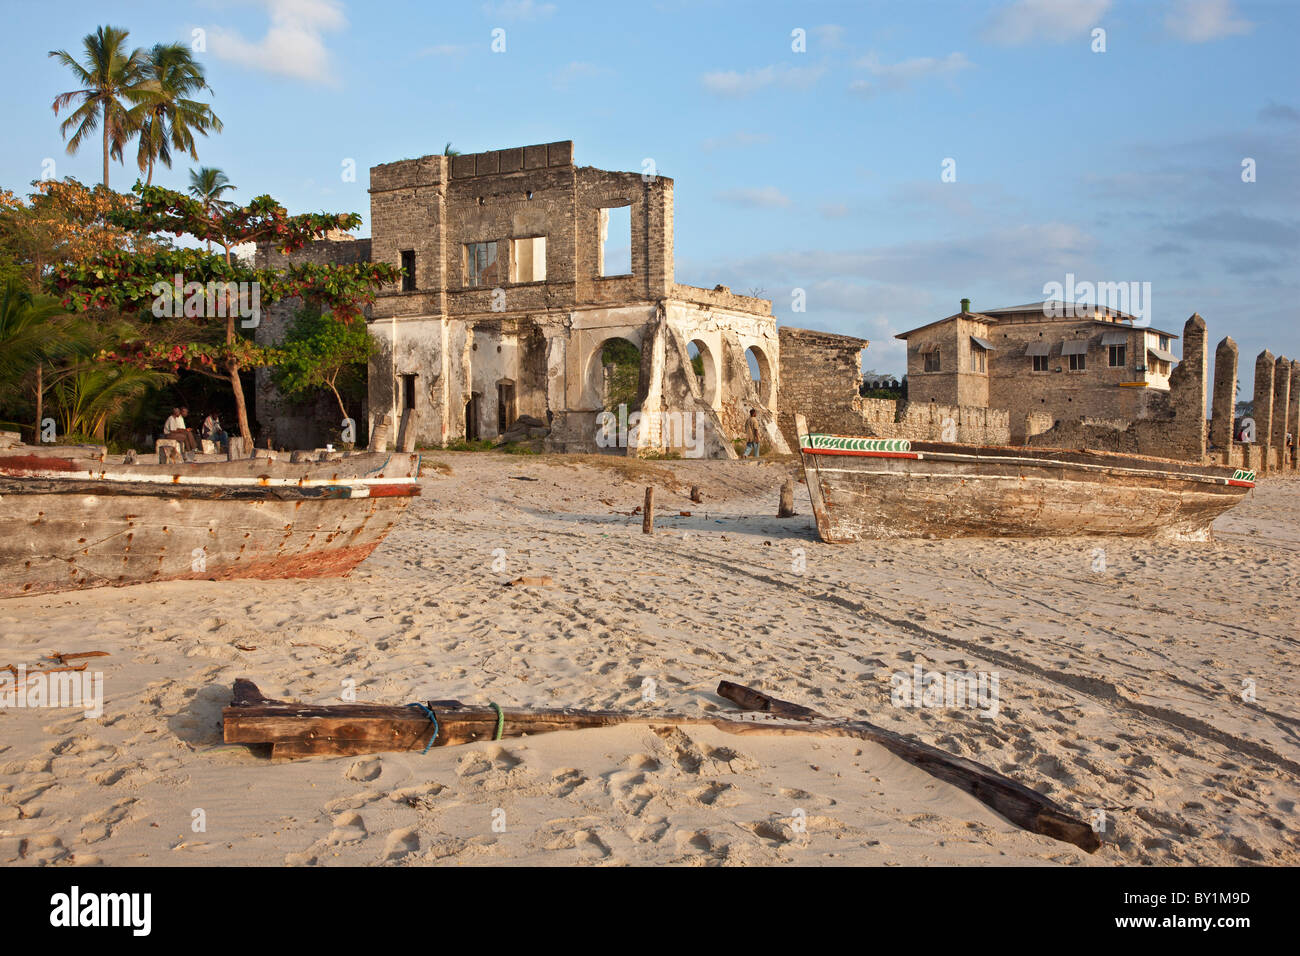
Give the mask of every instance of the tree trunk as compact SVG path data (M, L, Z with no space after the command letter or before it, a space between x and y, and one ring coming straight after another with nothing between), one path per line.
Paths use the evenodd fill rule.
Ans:
M103 128L102 138L103 140L103 184L107 189L109 185L109 115L107 104L101 106L101 120Z
M238 362L231 361L228 366L233 395L235 402L239 431L247 447L252 449L253 443L247 413L245 399L240 378L240 367Z
M43 410L43 362L38 362L36 376L36 419L33 444L40 444L40 437L42 424Z

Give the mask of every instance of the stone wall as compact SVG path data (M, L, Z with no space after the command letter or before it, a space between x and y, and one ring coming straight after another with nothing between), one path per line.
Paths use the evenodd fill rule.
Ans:
M855 434L861 431L864 418L859 391L862 382L861 353L870 344L865 339L786 326L778 328L781 360L781 372L779 402L779 426L791 448L798 447L794 415L801 412L815 431L836 434ZM889 420L893 420L892 402L886 402L891 406Z
M343 421L337 403L329 390L323 389L309 399L293 401L280 394L273 384L270 369L255 369L256 395L254 436L258 444L269 439L276 447L292 449L312 449L336 441ZM259 269L286 269L290 264L347 265L371 261L372 249L371 239L358 239L340 236L307 243L303 248L287 256L269 244L260 244L255 251L254 264ZM263 310L259 324L254 333L258 345L273 345L281 343L302 303L302 299L294 298L280 301ZM361 405L347 410L356 423L356 443L363 446L369 436L366 427L368 408L364 400Z
M1170 375L1168 400L1152 406L1153 416L1129 422L1122 420L1100 421L1094 418L1081 418L1059 421L1050 429L1028 437L1027 444L1044 447L1078 448L1129 453L1196 462L1205 461L1207 429L1205 416L1207 363L1205 323L1198 313L1187 319L1184 329L1183 359Z

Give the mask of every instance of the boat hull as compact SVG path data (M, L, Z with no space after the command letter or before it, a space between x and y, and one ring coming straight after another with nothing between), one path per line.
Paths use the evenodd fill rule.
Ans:
M368 474L375 462L355 462L344 472L344 461L315 466L227 463L135 469L77 463L61 473L37 463L0 459L0 598L106 586L121 586L168 580L209 580L338 577L347 575L377 547L418 492L418 462L382 472L382 467Z
M1211 523L1252 489L1254 473L1154 459L1066 450L1001 448L801 434L800 441L805 473L820 538L831 544L864 539L1105 535L1148 537L1170 540L1209 540Z

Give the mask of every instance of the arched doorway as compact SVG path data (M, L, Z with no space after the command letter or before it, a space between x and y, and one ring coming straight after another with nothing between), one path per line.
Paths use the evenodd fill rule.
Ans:
M617 412L621 404L629 410L638 409L641 392L641 350L630 340L619 337L611 337L602 343L593 356L593 373L596 377L596 393L599 397L601 408L607 411Z
M769 410L773 409L775 404L775 398L771 364L762 348L756 345L747 348L745 352L745 358L761 404Z

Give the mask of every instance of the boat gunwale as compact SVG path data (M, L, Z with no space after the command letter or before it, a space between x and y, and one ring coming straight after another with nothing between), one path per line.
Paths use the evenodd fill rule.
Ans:
M1184 465L1189 468L1199 467L1196 463L1153 458L1150 465L1143 464L1138 457L1090 450L1041 449L1042 456L1026 456L1004 446L970 446L970 451L940 450L917 446L931 443L912 443L911 451L896 451L818 448L805 446L801 440L813 436L862 440L860 436L845 436L811 433L800 437L800 454L871 458L888 458L927 461L948 461L956 464L977 463L1000 464L1043 468L1054 467L1073 468L1122 475L1141 475L1247 488L1255 487L1255 481L1236 477L1242 470L1227 466L1216 466L1232 474L1216 475L1198 471L1171 470L1161 465ZM1053 452L1064 455L1093 457L1092 461L1050 456ZM1105 461L1108 455L1114 455L1116 461Z

